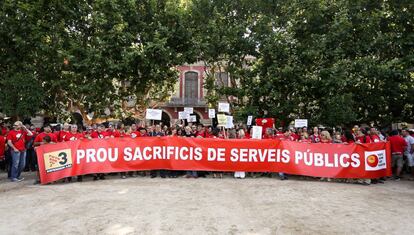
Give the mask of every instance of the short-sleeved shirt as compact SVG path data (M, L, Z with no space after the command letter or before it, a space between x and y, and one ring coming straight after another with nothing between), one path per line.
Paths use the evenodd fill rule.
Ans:
M400 153L400 154L404 153L405 148L407 144L404 138L400 137L402 136L394 135L396 136L392 136L388 137L389 142L390 140L391 146L391 152L394 153Z
M64 141L72 141L80 139L81 139L85 136L81 133L77 132L76 133L68 132L65 136L65 137Z
M407 147L405 153L409 154L411 151L411 147L414 143L414 137L413 137L409 135L408 135L405 137L404 138L407 144Z
M27 135L25 131L21 130L12 130L8 133L7 138L7 140L11 140L14 146L20 151L24 151L26 150L25 145L26 137Z
M5 137L0 135L0 159L2 159L5 155L5 141L6 143Z
M52 142L56 143L57 141L57 136L53 133L47 133L43 132L39 134L38 134L35 139L34 141L35 143L39 143L43 142L43 138L46 136L49 136L51 140L51 142Z
M96 131L92 133L91 136L93 138L98 138L102 139L111 136L108 134L109 133L105 131L101 132Z

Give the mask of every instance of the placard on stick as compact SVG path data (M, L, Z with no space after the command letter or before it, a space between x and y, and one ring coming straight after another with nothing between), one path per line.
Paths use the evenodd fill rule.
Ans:
M189 114L193 114L194 110L193 107L184 107L184 112L185 112Z
M230 107L229 103L218 103L218 112L224 112L229 113L230 111Z
M146 119L151 120L161 120L162 118L162 110L160 109L146 109Z
M188 119L190 115L188 115L190 114L183 111L181 112L179 112L178 115L178 119L183 120L184 119Z
M190 115L188 119L186 120L189 122L197 122L197 120L196 115Z
M227 122L227 118L226 115L222 114L218 114L217 117L218 125L221 126L225 126Z
M248 116L247 121L247 125L250 126L252 125L252 122L253 116Z
M226 116L226 123L225 128L232 128L234 127L233 120L233 116Z
M294 123L295 128L309 127L308 126L308 120L306 119L295 119L295 125Z
M209 118L215 118L215 113L216 115L215 110L215 109L209 109Z
M253 126L252 131L252 139L262 139L262 137L263 127L261 126Z

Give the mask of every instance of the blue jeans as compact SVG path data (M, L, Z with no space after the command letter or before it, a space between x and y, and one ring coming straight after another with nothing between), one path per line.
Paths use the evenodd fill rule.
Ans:
M20 177L22 171L24 170L26 162L26 151L22 151L16 152L12 150L11 153L12 157L11 170L11 179L16 179Z

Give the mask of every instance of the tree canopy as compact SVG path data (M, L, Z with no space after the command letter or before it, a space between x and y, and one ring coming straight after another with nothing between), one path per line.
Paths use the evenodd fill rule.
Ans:
M1 112L17 116L30 116L41 110L60 116L66 108L74 104L85 112L92 110L101 112L109 106L115 116L126 97L133 95L143 108L149 98L164 99L177 77L176 66L203 60L207 66L205 86L208 90L207 99L213 106L221 97L227 97L237 118L244 118L249 115L273 116L286 123L296 118L308 118L312 124L341 125L363 122L387 125L395 121L414 121L414 25L414 4L408 0L394 1L294 0L272 1L224 0L158 1L154 0L136 1L99 0L95 1L28 1L4 0L0 5L0 90L3 97L0 101ZM216 72L228 72L231 86L223 86L216 82Z

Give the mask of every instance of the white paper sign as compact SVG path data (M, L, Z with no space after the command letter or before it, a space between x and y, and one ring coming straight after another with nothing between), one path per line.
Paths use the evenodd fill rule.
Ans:
M189 122L197 122L196 115L190 115L188 119L186 120Z
M147 109L146 112L146 119L151 120L161 120L162 114L162 110L160 109Z
M226 116L226 123L225 128L232 128L234 127L233 120L233 116Z
M209 109L209 118L215 118L215 109Z
M252 122L253 116L248 116L247 123L248 126L251 126L252 124Z
M188 119L190 115L188 115L190 114L183 111L178 113L179 114L178 117L179 115L178 119L182 120L183 119Z
M262 135L263 127L261 126L253 126L252 131L253 129L252 134L252 139L262 139Z
M218 106L218 111L220 112L224 112L229 113L230 111L230 107L229 103L219 103Z
M193 114L193 107L184 107L184 112L188 113L189 114Z
M295 128L309 127L308 126L308 120L306 119L295 119Z

